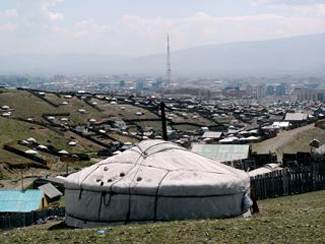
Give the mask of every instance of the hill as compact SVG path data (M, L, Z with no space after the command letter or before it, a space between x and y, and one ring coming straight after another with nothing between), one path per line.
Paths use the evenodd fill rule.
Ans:
M129 146L142 140L144 133L151 138L161 135L161 119L156 105L147 104L146 98L138 97L136 101L123 96L119 97L113 97L109 95L83 94L74 93L68 94L22 89L6 89L2 88L0 94L0 179L18 178L22 168L25 176L36 175L34 169L44 170L41 172L37 171L37 175L65 173L65 165L62 161L62 152L69 155L69 159L75 163L69 165L76 171L81 167L108 157L115 151L126 150ZM196 133L203 126L216 125L214 121L189 110L185 116L178 111L167 111L167 115L174 116L169 118L168 124L182 135L184 131Z
M308 152L310 152L310 148L309 144L311 140L316 139L320 141L323 145L325 142L325 129L317 127L313 124L309 125L305 126L294 129L288 131L284 131L280 133L275 137L255 144L253 144L253 151L258 152L256 153L266 154L270 152L274 152L278 155L278 159L281 161L284 152L285 153Z
M172 60L173 66L178 74L189 75L209 75L242 76L250 75L254 76L265 75L284 75L289 74L294 75L317 74L324 73L322 68L325 64L325 48L323 44L325 40L325 33L318 35L301 36L289 38L263 41L232 43L217 45L212 45L204 46L178 51L172 54ZM156 56L145 57L137 59L138 67L144 67L148 70L157 72L163 68L166 60L164 55L154 55Z
M324 76L325 56L325 34L314 34L316 35L301 36L272 40L223 44L202 46L189 49L179 50L172 53L172 60L173 70L176 75L201 75L205 76L212 75L229 76L233 77L240 76L258 76L307 75ZM0 72L59 73L80 73L107 74L125 73L134 74L144 74L165 75L166 57L164 53L156 55L135 58L104 55L59 55L55 56L35 55L26 55L0 56Z

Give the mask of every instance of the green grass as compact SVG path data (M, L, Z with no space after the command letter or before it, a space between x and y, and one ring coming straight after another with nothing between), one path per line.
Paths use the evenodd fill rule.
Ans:
M29 165L33 162L32 161L23 157L17 155L13 153L11 153L1 148L0 149L0 164L3 163L7 163L11 165ZM1 173L1 168L0 171Z
M59 97L52 93L46 93L44 97L44 98L53 103L57 105L61 105L63 101L68 101L61 96Z
M16 142L23 139L26 139L30 137L34 137L40 144L52 144L60 148L66 148L67 146L68 140L62 136L46 128L23 122L11 119L0 118L0 131L4 131L0 135L0 144L1 148L4 144L11 142Z
M39 98L30 93L26 91L10 90L2 90L5 92L0 94L0 106L7 105L14 109L13 116L27 119L28 117L32 117L37 120L41 120L42 113L55 113L56 109Z
M69 152L74 153L97 152L100 147L72 133L68 132L63 136L58 134L55 132L45 128L28 123L15 120L2 118L0 116L0 163L2 162L14 165L15 164L30 163L30 160L24 158L8 152L2 149L5 144L10 143L16 147L21 147L23 146L17 145L18 141L24 139L31 137L35 138L39 144L52 145L61 150L62 149L66 150ZM71 139L70 139L72 135L78 142L77 146L73 147L69 146L68 143ZM52 158L52 160L58 160L51 155L43 153L39 153L47 158ZM24 151L28 149L27 147L23 147Z
M175 125L172 127L183 132L192 132L197 131L201 129L201 127L187 124L182 124L178 125Z
M159 117L158 116L146 109L127 104L110 104L109 102L96 99L92 99L91 102L97 102L97 107L101 109L106 116L110 118L117 118L125 120L148 119L156 119ZM136 115L137 111L138 112L142 112L144 114L141 116ZM121 107L124 107L124 110L121 110Z
M259 153L265 153L274 152L278 155L278 159L282 158L283 153L288 153L305 152L309 152L310 150L309 144L312 139L318 139L323 145L325 142L325 130L314 126L315 125L311 124L306 126L297 128L292 130L282 132L277 136L273 138L257 143L253 144L253 151Z
M259 202L260 214L248 219L240 218L216 220L179 221L159 223L136 224L93 229L75 230L65 229L48 231L49 225L36 226L4 232L0 233L3 238L3 243L117 243L325 243L325 191L311 193L262 201ZM97 229L102 229L106 230L106 234L101 235L96 233Z
M144 128L144 129L149 127L153 129L155 132L160 133L162 132L162 122L160 121L139 121L134 123L143 128ZM169 125L169 123L166 124Z
M113 132L108 135L113 138L114 138L114 139L124 143L126 142L137 143L139 142L136 138L125 135L123 135L116 133Z
M325 143L325 129L321 129L321 128L316 127L314 128L303 132L296 135L295 139L291 141L287 145L283 147L283 151L287 153L294 153L298 151L303 152L309 152L310 148L309 143L314 139L318 139L321 143L321 145Z
M69 119L75 124L83 124L87 123L89 119L94 118L97 120L104 118L107 118L107 116L99 111L88 105L85 101L81 100L76 97L67 100L70 104L61 106L56 110L60 113L70 113ZM81 113L77 111L80 109L85 109L86 113L85 114L81 114Z
M176 123L185 123L189 122L195 124L207 126L210 126L215 125L212 120L207 119L203 117L198 114L194 113L187 113L187 116L183 117L183 116L178 116L174 118L173 117L173 122ZM177 114L179 115L179 113L174 111L173 114ZM198 116L195 118L193 118L193 116Z
M52 145L57 148L66 150L72 153L86 153L94 155L103 148L71 132L66 132L63 136L46 128L36 125L11 119L6 119L0 116L0 163L5 163L11 165L30 165L32 161L3 150L4 144L10 143L18 148L17 141L31 137L34 137L39 143L47 145ZM52 106L36 96L26 91L2 89L0 95L0 106L7 105L14 109L13 113L13 117L27 118L32 117L38 121L42 121L42 115L45 113L71 113L69 118L72 122L72 124L87 123L90 118L95 118L99 120L108 116L98 111L83 101L75 97L68 100L70 104L57 107ZM59 98L53 94L46 93L45 98L57 104L61 104L64 99L63 97ZM52 155L44 153L40 153L40 156L52 162L56 162L58 159ZM72 147L67 144L71 140L75 140L78 142L77 146ZM83 108L88 112L85 114L80 114L77 110Z
M87 123L90 118L100 119L103 118L107 118L107 116L90 106L82 100L75 97L67 100L60 98L53 94L46 93L45 98L54 103L61 106L55 107L47 103L41 99L30 93L26 91L12 90L8 90L2 89L3 93L0 94L0 106L7 105L14 109L13 116L28 119L26 118L32 117L39 121L42 120L42 115L46 113L52 114L59 113L71 113L70 117L69 117L74 124ZM85 114L78 113L78 109L84 109L88 112ZM70 103L67 105L59 105L64 101L68 101Z

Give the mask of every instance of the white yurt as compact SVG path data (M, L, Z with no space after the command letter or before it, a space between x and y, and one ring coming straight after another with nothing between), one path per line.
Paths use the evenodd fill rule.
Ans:
M247 211L250 205L249 197L250 181L248 174L244 172L213 161L191 152L173 143L160 140L146 140L124 152L100 162L77 173L72 174L66 178L65 187L66 222L69 226L78 227L88 227L118 223L150 221L159 221L189 219L218 218L238 216Z

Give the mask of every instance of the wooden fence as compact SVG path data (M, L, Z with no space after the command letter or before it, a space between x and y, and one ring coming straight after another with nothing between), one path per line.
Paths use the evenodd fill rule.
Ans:
M65 208L56 208L54 209L44 209L36 211L34 211L26 213L11 213L0 215L0 229L8 229L29 226L35 224L39 221L43 221L52 216L64 217L65 215Z
M274 171L274 172L259 176L251 177L251 189L253 194L255 193L257 200L272 198L289 195L304 193L318 190L325 189L325 165L318 164L314 164L307 167L301 167L294 169L286 169L279 171Z

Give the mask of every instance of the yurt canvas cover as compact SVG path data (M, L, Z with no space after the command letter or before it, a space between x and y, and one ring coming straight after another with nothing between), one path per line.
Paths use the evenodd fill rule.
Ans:
M130 222L175 220L186 219L230 217L240 215L248 209L245 202L249 188L249 177L246 173L213 161L191 152L175 144L159 140L146 140L127 151L98 163L68 177L65 184L66 221L68 225L76 227L86 227L102 225L119 222L124 223Z

